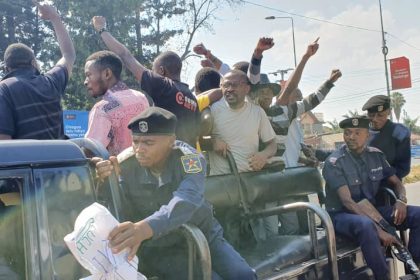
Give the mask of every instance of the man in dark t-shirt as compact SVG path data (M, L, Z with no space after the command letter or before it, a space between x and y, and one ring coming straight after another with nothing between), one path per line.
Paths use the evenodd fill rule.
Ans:
M143 66L130 52L127 48L115 39L106 29L106 21L104 17L96 16L92 19L95 30L98 31L106 46L120 57L128 68L139 82L141 87L153 100L156 106L166 109L176 115L179 124L176 130L176 136L178 140L184 141L193 146L195 146L198 137L199 113L196 99L189 89L187 84L181 82L180 77L182 62L179 56L173 52L168 51L161 54L154 60L152 71Z
M0 83L0 140L15 139L58 139L64 137L63 121L61 103L61 98L64 93L75 59L75 51L70 37L55 8L48 5L37 4L41 18L48 20L52 23L62 55L62 57L55 66L44 75L40 74L33 50L23 44L18 43L8 46L4 54L5 67L7 73Z

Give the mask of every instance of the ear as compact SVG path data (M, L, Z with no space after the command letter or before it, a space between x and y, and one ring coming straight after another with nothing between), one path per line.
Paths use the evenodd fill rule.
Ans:
M160 75L162 76L166 76L165 75L166 72L164 67L163 66L159 66L158 70Z
M40 71L40 67L36 59L34 59L31 61L31 65L39 71Z
M103 72L105 80L108 80L112 78L113 76L112 70L110 68L106 68Z

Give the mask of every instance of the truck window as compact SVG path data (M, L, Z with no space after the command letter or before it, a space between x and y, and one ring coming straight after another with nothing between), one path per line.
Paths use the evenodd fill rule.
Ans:
M49 239L51 246L51 255L53 267L53 272L55 279L78 279L89 275L78 263L66 246L63 240L64 236L73 231L75 221L79 213L86 207L93 203L95 200L93 188L93 183L88 166L76 166L74 167L66 167L37 170L35 173L35 178L43 190L43 197L41 200L45 201L44 205L48 221Z
M22 214L21 197L23 183L23 179L14 177L12 178L0 177L0 279L26 279L25 264L24 234L23 227L24 222Z

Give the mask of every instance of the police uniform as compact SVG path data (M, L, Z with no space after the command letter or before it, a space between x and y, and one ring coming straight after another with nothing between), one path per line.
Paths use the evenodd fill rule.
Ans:
M125 151L118 156L121 170L120 181L125 197L130 209L129 218L134 221L145 220L153 230L153 238L142 243L140 251L140 270L146 274L157 275L163 279L186 279L188 260L186 256L185 240L171 232L182 224L187 223L197 226L205 235L209 244L213 270L212 279L256 279L255 273L244 260L223 237L223 231L219 223L214 219L212 206L204 198L204 184L206 163L204 157L193 148L184 142L176 141L172 151L167 159L165 168L160 175L152 174L150 170L139 165L132 148ZM151 106L130 122L129 127L134 135L145 135L174 134L176 121L175 115L163 109Z
M384 126L379 130L370 130L370 135L369 146L375 147L383 151L387 160L394 169L395 167L396 175L400 180L410 172L411 156L410 134L410 130L406 127L404 125L387 120ZM371 113L380 112L390 108L390 98L384 95L377 95L369 99L364 105L362 109Z
M373 271L376 279L387 279L388 269L374 222L367 217L350 213L343 205L337 194L338 189L347 185L352 198L356 203L363 199L368 199L374 206L376 203L375 198L381 187L381 182L396 173L386 160L384 155L379 149L367 146L361 154L357 155L350 152L346 145L344 145L332 153L325 162L323 170L323 176L326 182L326 207L331 216L334 225L335 231L339 234L356 241L360 245L367 264ZM420 262L420 207L412 206L407 206L407 217L403 224L396 227L399 229L405 229L410 228L410 242L408 247L416 262ZM340 122L340 128L348 128L352 127L369 128L369 120L365 118L351 118ZM377 208L384 218L392 225L394 225L392 214L394 209L390 206L385 206Z

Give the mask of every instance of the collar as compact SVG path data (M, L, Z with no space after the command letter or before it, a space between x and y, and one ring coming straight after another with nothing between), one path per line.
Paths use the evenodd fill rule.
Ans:
M128 86L123 82L121 81L119 81L115 84L105 92L104 96L107 95L109 95L116 92L120 91L129 90Z
M40 75L40 72L35 68L31 66L32 67L19 68L7 73L1 80L1 81L5 80L9 78L16 77L27 77Z

